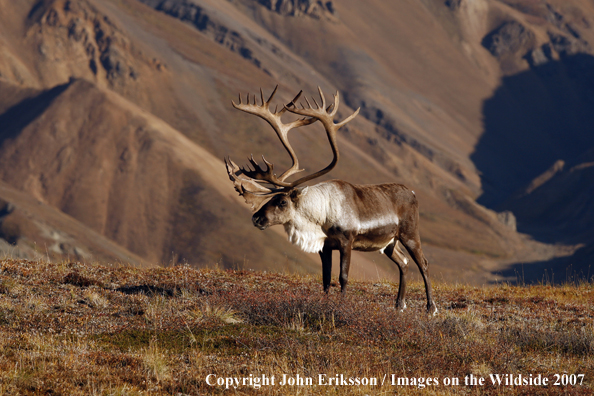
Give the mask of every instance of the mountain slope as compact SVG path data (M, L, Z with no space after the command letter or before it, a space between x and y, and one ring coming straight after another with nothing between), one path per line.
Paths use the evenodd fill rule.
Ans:
M504 199L552 165L543 160L523 175L511 166L498 168L508 138L489 122L506 116L499 97L506 98L505 82L532 69L545 68L562 58L588 52L593 34L584 21L594 14L590 6L557 2L485 1L328 2L282 0L272 3L250 0L221 1L209 0L52 0L12 2L0 0L0 90L0 178L7 184L64 213L150 263L187 263L312 272L317 270L319 257L302 253L288 243L281 230L259 233L251 224L249 211L234 192L220 159L227 154L240 163L246 154L265 154L280 170L290 162L266 123L231 108L230 101L261 86L267 94L279 83L278 103L288 102L301 88L311 96L320 85L327 94L339 89L342 100L339 118L361 106L361 114L340 133L341 163L329 176L357 183L401 182L415 190L421 205L421 233L434 273L444 279L483 282L494 279L493 273L512 263L548 260L571 250L547 246L515 231L514 217L508 212L499 214L476 203L475 198L497 210L511 209L494 205L485 198L493 192ZM307 173L325 167L331 154L317 126L292 132L291 140ZM357 255L353 271L364 277L395 276L392 264L374 255ZM529 105L518 106L517 126L539 112L550 112L555 100L533 113ZM564 243L575 244L583 241L565 238ZM511 139L514 149L525 143ZM519 218L520 230L526 230L523 218ZM507 185L506 174L512 174L513 182ZM498 85L505 74L503 93Z
M37 200L27 193L16 190L5 183L0 181L0 249L11 256L49 260L75 260L91 262L104 262L113 264L118 263L137 266L152 266L153 264L123 248L111 240L91 230L83 224L51 206Z
M278 262L288 260L282 250L275 257L272 249L264 249L262 245L247 245L241 240L247 226L234 226L234 219L244 213L231 190L221 190L219 180L227 176L223 167L217 166L219 161L163 122L110 91L100 89L84 80L75 80L60 89L59 95L48 103L45 111L18 134L18 138L5 141L2 147L2 180L53 206L152 263L185 262L190 261L202 263L220 261L219 250L212 252L211 246L227 244L228 248L243 249L244 258L258 267L258 260ZM228 257L222 262L231 266L236 257ZM297 254L305 267L309 259ZM43 93L34 99L41 101L49 94Z

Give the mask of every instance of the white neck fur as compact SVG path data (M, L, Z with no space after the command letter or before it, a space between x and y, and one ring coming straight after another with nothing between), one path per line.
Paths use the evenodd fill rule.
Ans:
M344 197L340 190L332 183L322 183L317 185L305 188L301 191L301 195L296 208L293 220L283 225L290 241L304 251L310 253L316 253L322 250L327 236L323 230L323 225L328 223L334 221L340 211Z

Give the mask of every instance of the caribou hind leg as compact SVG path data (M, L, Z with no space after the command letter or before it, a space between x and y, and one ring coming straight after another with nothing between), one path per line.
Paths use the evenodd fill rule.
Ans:
M404 253L401 249L399 241L394 241L388 245L384 251L384 253L399 267L400 278L398 294L396 301L396 308L402 311L406 308L405 296L406 292L406 275L408 271L408 260Z
M417 265L421 273L425 285L427 300L427 310L429 314L434 315L437 313L437 308L435 303L433 300L432 289L429 277L429 272L428 268L429 264L422 251L420 238L415 228L412 235L408 236L401 236L400 239L406 249L411 257Z
M339 250L340 254L340 269L339 280L341 287L341 292L345 294L348 282L348 275L350 267L351 256L352 248L352 241L349 241L345 246L341 246Z

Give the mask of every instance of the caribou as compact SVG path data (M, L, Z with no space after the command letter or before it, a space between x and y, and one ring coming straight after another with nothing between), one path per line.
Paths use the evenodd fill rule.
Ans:
M247 103L243 103L240 93L238 103L232 102L234 108L264 119L273 128L292 161L292 166L277 177L273 165L262 156L263 167L250 156L248 167L238 167L228 156L224 160L229 177L238 193L243 197L254 213L252 219L253 225L262 230L275 225L283 225L290 241L306 252L319 253L322 263L323 290L328 293L331 281L332 251L337 249L340 254L340 269L339 280L342 293L346 291L352 250L365 251L378 251L386 255L398 266L400 277L396 309L405 310L406 278L409 262L405 250L418 267L424 282L427 301L427 311L434 315L437 311L428 274L428 262L423 253L418 227L419 223L418 202L414 193L402 184L391 183L372 185L358 185L340 180L331 180L304 187L304 183L327 174L336 166L339 159L337 143L337 131L358 115L359 109L338 124L333 122L339 106L339 93L334 94L334 102L328 106L322 90L318 87L321 104L313 98L314 106L305 98L307 105L298 108L296 104L301 95L301 90L291 102L272 112L270 104L278 88L278 84L268 99L264 101L264 94L260 88L261 104L254 93L252 103L247 93ZM297 156L288 139L288 131L319 122L324 128L334 157L329 165L318 171L289 182L287 178L302 171ZM282 123L281 118L287 111L301 117L289 123Z

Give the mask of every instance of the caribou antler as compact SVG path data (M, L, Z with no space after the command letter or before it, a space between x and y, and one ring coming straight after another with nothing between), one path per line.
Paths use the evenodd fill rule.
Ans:
M267 188L257 183L257 181L245 175L243 170L238 167L230 158L227 157L224 159L230 180L234 183L235 190L242 196L253 211L256 211L263 203L274 195L278 194L280 190L275 190Z
M281 142L289 154L293 162L292 166L278 178L273 172L273 166L262 156L263 160L267 167L265 172L251 157L250 162L254 169L254 171L242 169L247 176L256 179L268 182L279 187L290 187L289 183L284 182L288 177L304 170L299 168L298 158L288 140L288 132L292 129L311 124L317 120L314 118L307 118L296 120L287 124L282 123L281 118L288 108L293 106L303 92L301 90L292 101L277 112L272 112L269 107L272 100L278 88L278 84L266 102L262 90L260 90L262 105L256 104L256 95L253 96L253 104L250 104L250 96L248 92L247 97L247 103L243 104L241 96L239 94L239 104L232 103L233 107L248 113L259 116L270 124L275 131Z
M305 182L326 174L336 166L339 156L336 140L337 130L358 115L359 108L350 116L338 124L334 123L333 119L337 112L339 101L338 92L334 97L334 103L326 108L326 103L322 90L318 87L321 100L321 106L312 98L316 106L315 110L306 98L308 108L297 109L295 103L301 95L302 91L297 94L293 100L278 111L271 112L270 103L277 90L278 84L266 102L263 93L260 88L261 104L257 104L255 94L253 98L253 103L250 103L250 94L247 95L247 103L242 103L241 94L239 98L239 103L232 102L233 107L251 114L256 115L267 121L273 128L293 162L292 166L278 177L274 172L274 165L261 156L266 169L256 162L252 156L248 159L251 167L238 167L234 162L227 158L225 160L228 174L238 192L254 210L258 209L264 201L277 194L297 186ZM292 129L311 124L319 120L322 124L326 131L334 157L331 163L324 169L290 183L285 181L290 176L303 170L299 168L298 158L288 140L288 132ZM281 122L281 117L287 111L306 117L287 124ZM271 184L277 188L268 188L261 185L262 182Z

